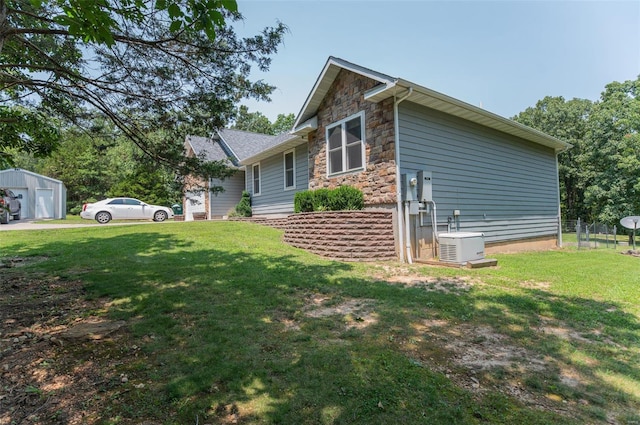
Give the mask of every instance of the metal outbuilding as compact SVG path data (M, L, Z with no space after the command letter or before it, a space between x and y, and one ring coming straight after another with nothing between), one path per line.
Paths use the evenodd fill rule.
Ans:
M13 168L0 171L0 188L6 188L12 190L21 200L22 207L21 218L44 219L48 218L57 219L62 219L66 218L66 199L67 193L66 188L62 181L19 168Z

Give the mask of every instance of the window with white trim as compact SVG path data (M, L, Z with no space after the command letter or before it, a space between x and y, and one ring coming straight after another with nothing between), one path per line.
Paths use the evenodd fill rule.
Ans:
M327 174L331 175L364 169L364 112L361 112L328 126L326 131L327 149Z
M296 185L295 172L295 150L291 150L283 154L284 171L284 189L286 190L295 189Z
M252 165L253 192L253 195L259 195L261 191L260 172L260 163L259 163Z

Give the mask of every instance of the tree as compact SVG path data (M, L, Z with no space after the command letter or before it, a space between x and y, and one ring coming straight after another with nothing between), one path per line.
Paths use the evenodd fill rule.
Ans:
M235 119L235 123L232 127L233 129L247 131L264 134L272 134L272 126L270 120L260 112L249 112L248 107L242 104L238 109Z
M99 113L111 120L120 133L156 162L172 166L184 175L195 172L206 173L199 158L184 158L181 145L186 133L199 129L211 130L225 125L233 117L235 104L242 98L267 99L274 88L262 81L252 82L249 78L252 66L266 72L287 28L281 22L253 37L239 38L231 24L242 19L234 0L0 0L0 120L4 130L23 135L23 141L42 142L42 135L9 116L11 109L24 104L42 121L51 123L51 117L59 117L66 124L86 125L86 111ZM148 133L164 129L165 140L149 140ZM53 145L56 137L45 137Z
M13 156L12 152L25 152L40 157L50 154L57 145L60 139L60 133L56 125L52 124L51 120L36 111L20 106L12 106L0 105L0 134L2 134L2 139L0 143L0 162L0 168L5 168L13 165Z
M640 76L636 79L623 82L614 82L607 85L599 101L595 105L588 121L588 135L591 144L588 159L591 180L585 191L585 203L591 210L593 217L602 222L616 224L623 216L640 214Z
M277 135L286 132L291 131L295 122L296 116L292 113L286 115L284 114L279 114L274 122L271 127L272 130L272 134Z
M231 128L239 130L247 131L264 134L277 135L291 130L295 121L295 115L292 113L286 115L282 113L278 115L275 122L271 123L269 119L260 112L249 112L248 107L242 104L237 110L234 124Z
M67 203L68 211L75 214L79 213L82 204L111 196L129 196L139 198L151 203L169 206L180 200L182 195L181 182L169 167L161 166L151 161L142 151L119 134L109 121L95 117L85 130L73 127L64 131L58 148L49 156L37 159L24 153L16 154L16 165L64 181L67 189ZM147 137L153 140L158 134L151 134Z

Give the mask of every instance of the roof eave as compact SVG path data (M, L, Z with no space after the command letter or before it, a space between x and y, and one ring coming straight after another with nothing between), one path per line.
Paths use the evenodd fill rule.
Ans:
M331 56L327 61L324 67L302 107L293 126L294 129L298 127L303 123L316 115L319 106L340 71L344 69L354 72L384 84L392 83L395 79L385 74L380 73L353 63Z
M317 116L313 116L308 120L293 129L292 134L300 136L305 136L318 128L318 121Z
M413 89L412 95L406 100L485 126L548 147L553 148L557 153L569 149L572 145L568 143L537 130L483 109L433 90L399 78L394 86ZM374 93L369 100L378 102L385 99L381 96L391 97L394 93L389 89Z
M254 164L279 153L287 151L296 147L308 141L303 136L298 137L293 137L282 142L253 156L246 158L239 162L240 166L245 166L249 165Z

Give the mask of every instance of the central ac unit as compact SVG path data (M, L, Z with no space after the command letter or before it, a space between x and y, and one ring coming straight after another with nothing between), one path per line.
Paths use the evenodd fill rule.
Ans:
M445 262L463 264L469 261L479 260L484 258L484 234L471 232L455 232L453 233L442 233L438 234L439 244L439 253L440 261Z

